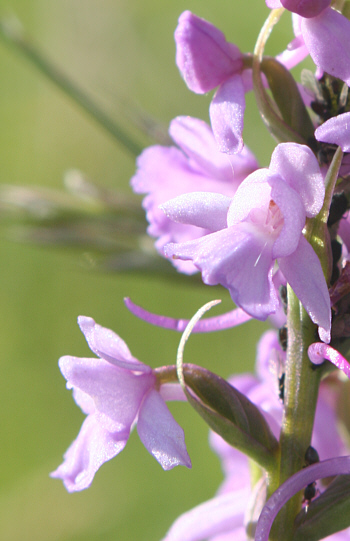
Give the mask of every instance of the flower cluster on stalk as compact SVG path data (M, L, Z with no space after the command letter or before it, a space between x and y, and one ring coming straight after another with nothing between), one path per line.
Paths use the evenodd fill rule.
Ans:
M259 341L256 375L233 376L228 382L195 365L151 369L134 358L123 341L114 333L96 324L91 318L80 317L79 324L96 359L61 358L60 367L76 402L87 415L79 435L66 453L64 462L51 476L62 478L69 492L88 488L98 467L122 451L135 424L143 444L165 470L181 464L190 467L183 432L166 407L165 400L187 400L212 428L211 443L221 459L226 479L214 498L181 516L168 531L165 541L223 541L233 539L267 541L272 526L275 540L287 523L291 539L307 539L312 527L314 539L344 540L350 538L350 499L346 491L349 481L349 419L342 415L344 374L350 378L349 352L350 326L350 224L348 214L350 206L350 97L350 27L348 3L325 0L265 0L272 10L266 26L272 28L284 10L292 12L295 38L276 59L265 58L263 36L252 55L244 54L209 22L187 11L181 15L175 33L177 66L189 90L201 95L215 89L209 112L211 126L196 118L178 117L171 122L169 132L174 146L153 146L144 150L137 161L137 170L131 182L134 192L145 195L143 205L157 251L185 275L199 271L205 285L223 285L238 308L226 315L193 323L187 328L200 333L234 326L250 319L278 321L279 331L268 331ZM253 89L266 126L278 141L267 166L262 168L243 140L245 94ZM188 322L152 314L127 300L128 308L149 323L182 331ZM303 71L302 86L292 83L289 69L309 55L316 65L316 74ZM310 404L301 448L285 445L287 429L291 442L300 423L303 402ZM278 510L298 492L300 498L271 526ZM249 460L260 467L251 488ZM307 457L310 445L319 459L310 461ZM341 478L323 481L340 473ZM344 518L338 519L342 507Z

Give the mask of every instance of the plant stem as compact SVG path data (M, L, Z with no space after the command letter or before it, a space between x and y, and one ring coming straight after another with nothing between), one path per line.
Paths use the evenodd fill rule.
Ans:
M288 285L288 343L286 367L284 409L280 440L280 472L279 485L305 466L305 451L310 444L312 433L319 386L322 371L314 368L308 357L307 352L309 345L315 341L315 335L317 328L312 322L291 288ZM301 497L301 493L290 500L280 512L276 519L270 539L287 541L293 538L293 524L295 516L300 511Z

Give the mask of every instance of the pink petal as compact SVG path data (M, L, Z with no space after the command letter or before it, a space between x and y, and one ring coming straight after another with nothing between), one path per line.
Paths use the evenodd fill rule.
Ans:
M182 116L174 119L170 124L169 133L171 137L174 141L192 161L192 165L200 167L205 175L221 180L232 182L232 169L233 165L227 157L219 151L212 131L209 125L204 121L188 116ZM252 155L245 158L253 163L246 165L253 165L253 170L257 165L256 160L251 158Z
M326 360L330 361L350 379L350 365L346 358L345 358L336 350L330 346L326 344L320 343L315 343L310 345L308 351L308 355L311 361L315 364L322 364Z
M210 332L222 330L243 324L251 319L251 316L245 313L242 309L238 308L219 316L211 317L199 320L192 331L192 333L205 332ZM180 332L184 331L190 320L182 319L177 319L155 314L148 311L133 303L129 298L125 298L124 301L127 308L137 317L154 325Z
M331 4L331 0L280 0L283 7L292 12L296 13L302 17L309 18L318 16L319 14Z
M178 383L165 383L163 384L162 384L159 390L160 395L164 401L187 401L187 398L180 384Z
M73 388L73 396L74 400L78 406L82 409L83 413L87 415L91 414L96 412L95 402L94 402L93 398L79 389L77 388Z
M325 190L323 177L316 158L312 151L307 146L294 143L284 143L277 145L272 155L269 169L272 172L280 175L294 190L298 192L303 201L307 217L315 217L320 211L322 207L324 198Z
M245 180L238 188L232 200L228 213L227 220L228 226L236 225L247 219L253 208L254 209L262 209L267 212L271 197L271 187L268 182L268 178L274 175L267 169L263 168L256 171L249 175Z
M303 18L301 26L303 38L308 49L311 57L318 68L340 79L350 85L350 21L345 17L331 8L327 8L319 16L308 19Z
M339 145L344 152L350 152L350 112L346 112L348 113L341 114L328 120L320 126L315 130L315 136L318 141Z
M266 5L271 9L276 9L281 8L283 7L280 0L266 0Z
M209 113L213 132L221 152L230 154L242 152L243 147L243 140L242 135L244 122L245 100L245 91L241 75L234 75L221 84L210 105Z
M283 52L276 56L276 59L288 69L290 70L304 60L308 56L309 52L303 40L302 36L298 36L288 44L287 48Z
M282 229L278 237L274 243L272 253L273 258L283 257L292 254L296 249L299 243L300 236L305 225L305 211L302 199L297 192L293 189L279 176L269 177L268 181L271 186L271 198L278 206L283 216L284 222Z
M177 222L204 228L210 231L217 231L227 227L227 213L231 202L231 198L220 194L207 192L193 192L187 194L181 195L165 203L160 206L168 218Z
M332 389L332 385L328 385L326 381L320 385L319 393L316 410L312 440L311 444L318 452L321 460L343 455L347 454L346 446L339 433L339 426L335 404L338 402L338 388ZM326 433L323 429L327 427ZM321 345L328 347L326 344Z
M227 42L223 33L213 25L186 10L180 17L178 26L175 32L176 50L176 63L189 89L197 93L205 93L216 87L233 74L242 69L242 55L236 46Z
M111 459L123 450L129 436L129 431L120 431L118 425L115 425L103 415L99 414L94 414L87 417L82 426L78 436L68 449L64 456L64 461L55 471L51 473L51 477L62 479L66 488L70 492L79 491L88 488L91 484L96 472L103 463Z
M280 510L291 497L308 485L319 479L339 475L350 475L350 456L333 458L311 465L303 469L292 476L277 489L270 498L263 509L257 524L255 535L255 541L268 541L270 530L274 520Z
M191 461L186 449L183 430L177 423L172 416L163 399L157 391L151 390L144 399L138 418L137 429L140 439L146 448L156 459L160 463L164 470L169 470L176 466L181 465L191 468Z
M289 256L282 258L278 260L279 267L295 293L301 302L313 322L319 326L322 332L323 329L322 340L330 342L331 317L330 300L327 284L325 280L320 262L314 250L305 238L301 235L299 245L295 252Z
M273 261L271 255L272 244L261 231L250 224L243 223L206 236L196 240L180 244L170 244L165 247L165 253L167 257L178 257L185 260L190 259L201 270L204 283L211 285L221 284L228 289L234 302L246 312L256 318L263 320L278 308L279 302L272 280Z
M231 534L232 539L236 539L236 531L240 529L244 524L244 515L250 494L249 479L247 478L246 483L246 487L238 491L217 496L210 500L196 507L190 511L180 516L171 527L163 541L201 541L204 539L227 532Z
M187 116L185 117L177 117L171 122L169 132L172 138L183 151L190 159L193 167L200 167L203 173L207 176L211 177L217 181L221 180L232 184L232 180L236 186L249 174L259 167L257 160L251 151L245 146L240 154L229 156L219 151L213 132L206 122L192 117Z
M103 413L122 427L129 430L135 419L141 403L145 395L154 384L156 378L152 373L148 374L136 375L133 373L117 367L101 359L89 359L66 356L59 359L59 364L62 374L66 379L68 388L76 387L93 398L97 410L101 413Z
M78 323L87 341L90 348L95 354L109 362L121 368L147 373L151 372L151 368L145 365L132 356L125 342L114 332L95 323L95 321L91 318L83 316L78 316Z

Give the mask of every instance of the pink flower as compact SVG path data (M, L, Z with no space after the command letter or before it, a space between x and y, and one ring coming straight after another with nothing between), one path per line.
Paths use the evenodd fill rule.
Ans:
M213 232L196 240L165 246L164 251L167 257L191 260L201 270L203 281L209 285L221 284L228 289L234 302L253 317L263 320L276 311L279 305L279 299L273 280L275 261L314 322L319 326L323 341L329 342L331 318L329 293L318 257L302 233L306 217L315 217L322 208L324 196L324 181L316 159L308 147L292 143L279 144L273 153L269 169L261 169L251 174L242 182L233 198L211 193L190 193L167 202L161 207L170 219L208 229Z
M275 9L283 7L288 10L301 16L307 18L315 17L318 15L331 4L331 0L266 0L266 3L269 8Z
M197 93L205 93L219 86L210 106L210 117L213 131L221 152L230 153L239 153L243 148L243 141L242 136L245 105L245 91L242 77L243 65L243 56L239 49L234 44L227 42L223 33L209 22L197 16L186 10L180 17L178 26L175 32L176 50L176 63L189 89Z
M264 476L251 491L251 486L249 462L247 457L227 444L220 436L211 432L210 438L212 446L221 459L225 479L214 497L180 516L171 527L163 541L229 541L233 539L240 541L246 541L247 537L246 529L247 511L253 492L256 496L256 502L260 504L256 520L265 502ZM276 331L267 331L260 340L257 353L256 376L249 374L243 374L230 378L230 383L261 409L275 436L278 438L282 419L282 403L279 397L279 379L284 367L284 353L280 348ZM314 431L311 444L318 451L321 460L346 454L347 449L338 431L335 409L337 393L326 382L321 384L315 419ZM330 540L345 540L350 533L349 529L340 534L331 535Z
M350 112L345 112L347 113L340 114L330 119L325 122L315 130L315 138L320 141L332 144L336 144L342 148L343 152L350 152Z
M178 465L192 466L186 449L183 430L176 422L167 408L164 399L173 399L173 392L157 388L155 375L150 367L142 363L132 356L125 342L113 332L96 324L92 318L80 316L78 322L90 348L99 358L79 358L68 356L62 357L59 362L61 371L67 381L67 388L72 388L75 401L87 416L76 440L71 444L64 457L64 462L50 476L62 479L69 492L82 490L90 486L96 472L102 464L115 456L124 449L133 426L137 423L138 435L148 451L152 454L166 471Z
M152 146L143 151L137 161L137 172L131 180L132 189L137 193L146 193L143 203L149 224L148 233L152 236L157 238L156 245L157 250L163 255L164 245L170 242L181 242L197 238L207 233L205 229L201 230L194 226L175 223L171 220L159 209L159 205L178 195L199 190L203 191L221 193L229 196L233 196L238 186L246 176L258 168L258 164L253 154L245 147L240 155L228 156L219 152L212 132L209 126L201 120L189 117L178 117L171 122L169 132L177 147ZM173 262L179 271L190 274L198 270L191 262L178 260Z

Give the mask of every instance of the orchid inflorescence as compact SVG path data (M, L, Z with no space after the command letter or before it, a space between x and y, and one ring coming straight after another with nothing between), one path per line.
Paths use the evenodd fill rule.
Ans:
M52 477L60 478L70 493L88 488L100 466L123 450L135 424L142 443L166 471L178 465L191 466L183 431L165 404L171 400L187 401L211 427L210 442L222 461L225 478L215 497L179 517L165 536L164 541L289 540L350 539L350 471L349 420L341 414L344 389L349 393L350 317L350 159L350 0L265 0L271 11L252 54L242 53L218 28L188 11L181 14L175 33L177 66L188 88L199 95L215 90L209 109L210 125L201 120L182 115L170 123L171 146L152 145L140 154L131 185L136 194L145 194L143 205L157 252L185 276L200 272L204 284L226 287L236 307L224 315L200 318L216 301L201 309L191 321L154 314L126 299L128 310L153 325L183 332L176 364L153 369L133 357L122 338L83 315L77 320L95 358L62 357L58 363L76 402L87 416L78 435ZM256 374L235 375L228 381L198 365L183 362L184 345L191 332L212 332L240 325L253 318L263 321L269 318L274 329L264 332L257 345ZM265 125L277 142L267 167L261 167L243 140L245 94L253 90ZM276 59L263 54L268 35L285 10L292 12L294 39ZM316 66L315 74L305 69L298 84L289 70L309 56Z

